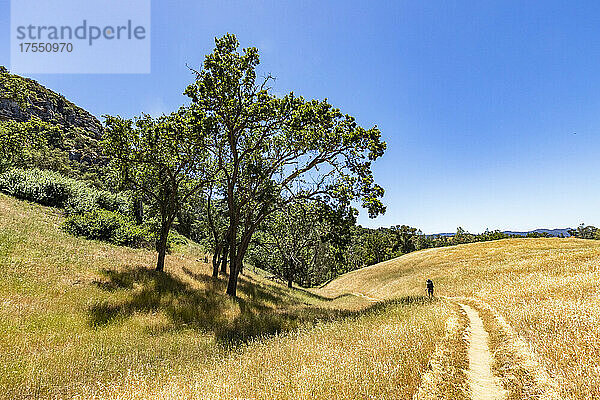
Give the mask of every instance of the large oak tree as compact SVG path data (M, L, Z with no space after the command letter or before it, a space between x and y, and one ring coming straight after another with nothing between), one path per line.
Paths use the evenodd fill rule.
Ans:
M271 77L258 78L256 69L259 63L257 48L238 50L239 44L235 36L229 34L215 40L216 46L213 52L206 56L203 66L196 74L196 80L184 91L192 100L191 108L210 119L215 131L208 139L208 148L223 178L223 197L227 203L230 272L227 293L236 296L238 278L246 252L256 229L267 216L282 205L303 199L342 204L359 201L373 217L386 210L379 199L383 194L383 189L374 182L370 164L384 153L385 147L377 127L366 129L358 125L353 117L344 114L325 100L307 100L292 93L279 98L270 89Z

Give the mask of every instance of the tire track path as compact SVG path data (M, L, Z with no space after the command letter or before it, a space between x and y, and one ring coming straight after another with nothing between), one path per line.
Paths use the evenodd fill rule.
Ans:
M466 373L468 378L471 395L473 400L498 400L506 398L507 392L497 383L497 379L493 374L492 369L493 357L489 349L488 340L488 334L484 327L483 322L477 311L468 305L460 303L460 307L464 310L469 319L468 338L469 345L468 349L469 369Z

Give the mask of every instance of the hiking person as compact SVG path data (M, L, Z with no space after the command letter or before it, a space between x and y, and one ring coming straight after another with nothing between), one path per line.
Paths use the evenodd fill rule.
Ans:
M430 298L433 297L434 289L434 285L432 280L431 279L427 279L426 283L426 287L428 295Z

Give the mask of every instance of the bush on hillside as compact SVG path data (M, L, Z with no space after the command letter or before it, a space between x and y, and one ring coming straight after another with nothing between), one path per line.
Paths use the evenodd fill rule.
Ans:
M62 176L56 172L36 169L13 169L0 174L0 191L21 199L32 201L43 205L64 208L67 214L79 214L92 211L97 208L129 215L131 202L128 196L121 193L117 194L104 190L98 190L80 181Z
M15 197L48 206L63 208L68 216L63 224L63 228L66 232L89 239L106 241L118 245L123 245L133 247L150 247L154 245L156 240L156 229L154 220L148 220L142 225L136 224L132 217L132 202L130 196L124 193L112 193L108 191L97 189L81 181L63 176L57 172L37 169L12 169L0 174L0 191ZM176 244L185 240L181 237L170 237L168 245Z
M65 231L74 235L84 237L88 239L106 241L117 245L121 245L133 247L150 247L153 243L155 238L145 226L136 224L132 219L122 214L116 212L99 209L79 214L75 214L68 217L64 222L62 226Z

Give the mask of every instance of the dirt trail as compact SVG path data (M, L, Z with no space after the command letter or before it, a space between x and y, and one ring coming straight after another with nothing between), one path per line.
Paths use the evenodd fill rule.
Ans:
M352 292L352 295L359 297L361 297L367 300L372 302L376 302L380 301L379 299L365 295L365 294L358 292Z
M469 346L468 350L469 366L467 373L470 388L473 400L495 400L506 399L507 392L499 386L492 372L492 366L493 358L490 352L488 344L488 334L483 325L483 322L476 310L469 306L461 303L460 306L466 313L469 319Z

